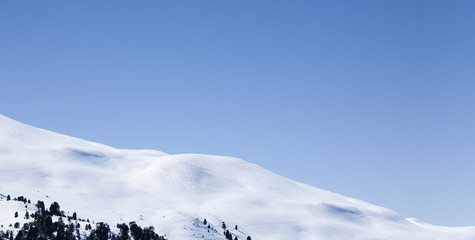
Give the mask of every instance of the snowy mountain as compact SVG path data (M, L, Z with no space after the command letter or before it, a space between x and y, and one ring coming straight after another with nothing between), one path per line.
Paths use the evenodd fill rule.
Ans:
M111 224L134 221L143 226L154 226L158 234L166 234L169 239L224 239L221 226L224 221L232 233L240 239L245 239L249 234L253 240L316 239L337 239L446 240L462 240L475 239L475 227L449 227L435 226L412 219L407 219L388 209L326 191L282 177L253 164L231 157L191 154L181 154L171 155L153 150L124 150L59 134L29 126L0 115L0 195L25 196L33 201L42 200L48 205L55 201L60 203L62 209L77 212L79 217L83 216L95 221L103 221ZM5 230L10 222L17 203L0 200L0 223ZM208 233L206 226L199 223L205 218L217 231ZM239 230L233 229L236 224Z

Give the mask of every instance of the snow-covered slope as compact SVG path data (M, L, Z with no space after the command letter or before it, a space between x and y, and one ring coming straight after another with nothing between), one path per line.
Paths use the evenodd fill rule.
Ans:
M158 234L165 234L171 239L192 239L196 238L223 239L221 224L224 220L233 233L241 240L250 235L254 240L263 239L275 240L284 239L361 239L422 240L426 239L455 240L475 239L475 227L461 227L457 228L436 226L403 217L393 211L287 179L237 158L195 154L180 154L172 155L152 150L123 150L66 136L26 125L0 115L0 194L21 195L33 200L43 200L47 205L57 200L63 209L77 212L81 216L113 224L123 222L136 221L141 226L154 225ZM204 218L219 231L210 233L199 222ZM8 201L0 201L0 222L6 208L2 204ZM238 230L233 229L238 224Z

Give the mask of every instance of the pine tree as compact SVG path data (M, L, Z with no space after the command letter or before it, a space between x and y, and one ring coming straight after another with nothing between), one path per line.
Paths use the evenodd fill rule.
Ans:
M131 234L134 239L137 240L141 239L142 233L143 235L143 231L136 223L136 221L135 223L134 221L129 223L130 229Z
M232 234L228 231L230 230L226 230L225 233L225 238L229 240L232 240Z
M38 237L38 229L37 227L33 225L28 231L27 235L27 239L37 239Z
M43 214L45 213L45 206L43 201L38 201L36 205L37 206L40 211L41 209L40 213Z
M108 235L110 231L110 227L107 224L100 222L96 224L96 228L95 233L97 237L98 240L106 240L108 239Z
M60 207L58 203L57 202L53 202L55 203L52 203L49 209L50 212L54 215L61 216L62 214L60 210Z
M119 239L121 240L125 240L129 239L129 226L128 228L127 224L123 223L122 224L118 224L117 227L119 230L120 228Z
M252 240L250 236L249 237L248 235L247 240Z
M15 212L14 217L17 218L18 216L18 212Z
M15 240L19 240L23 239L23 231L19 231L16 236L15 239Z

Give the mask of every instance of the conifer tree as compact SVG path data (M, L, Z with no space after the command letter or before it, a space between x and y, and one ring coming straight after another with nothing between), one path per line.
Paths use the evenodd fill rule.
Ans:
M51 214L59 216L63 215L62 214L60 210L60 207L58 203L57 202L53 202L55 203L52 203L49 209L49 210L51 213Z
M16 240L22 240L23 238L23 231L19 231L16 236L15 239Z
M118 228L120 229L119 238L121 240L125 240L129 239L129 226L128 228L127 224L123 223L122 224L118 224L117 227Z
M38 209L42 211L39 212L43 214L45 213L45 206L43 201L38 201L36 205L37 205Z

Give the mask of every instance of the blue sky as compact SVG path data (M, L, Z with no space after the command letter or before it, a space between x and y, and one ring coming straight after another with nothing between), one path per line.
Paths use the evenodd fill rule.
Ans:
M407 217L415 217L431 223L449 225L475 225L475 195L473 184L475 180L475 30L475 1L274 1L47 1L1 1L0 9L0 114L39 127L121 148L150 148L172 153L203 153L234 156L262 166L286 177L393 209Z

